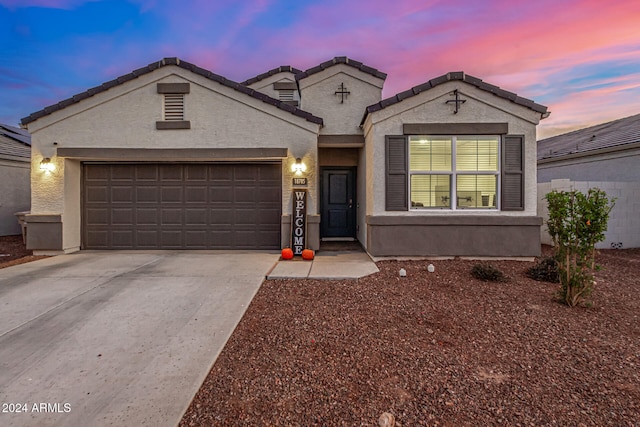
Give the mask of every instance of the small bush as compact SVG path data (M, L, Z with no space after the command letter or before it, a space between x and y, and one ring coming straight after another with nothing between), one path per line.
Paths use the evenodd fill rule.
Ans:
M563 302L572 307L582 302L587 303L594 286L593 272L596 268L595 261L595 244L605 239L609 215L615 203L615 198L610 200L604 191L592 187L585 195L579 191L559 192L554 190L545 196L548 204L549 218L546 223L554 244L558 265L559 277L561 286L560 295Z
M527 276L537 281L542 281L554 283L559 283L560 281L558 270L558 264L556 260L552 257L545 257L540 260L537 264L529 268L526 272Z
M471 272L472 276L477 279L485 281L503 281L507 279L502 272L498 269L489 264L477 264L472 267Z

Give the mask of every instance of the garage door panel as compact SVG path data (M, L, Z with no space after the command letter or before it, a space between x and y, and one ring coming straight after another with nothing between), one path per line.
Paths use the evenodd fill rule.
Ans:
M134 189L130 186L112 186L110 191L111 199L112 203L124 202L129 203L133 202Z
M183 217L183 208L169 209L163 208L161 212L161 226L165 226L182 225L184 220Z
M281 170L277 168L262 168L258 171L260 171L259 181L263 183L267 183L270 185L274 183L280 184L281 180Z
M234 233L228 230L211 230L209 234L210 236L210 249L229 249L230 244L233 240Z
M159 203L159 192L157 187L144 186L136 187L136 201L139 203L152 203L156 204Z
M157 248L161 245L158 239L159 232L155 230L136 230L136 238L137 248Z
M159 209L155 208L136 208L136 224L140 226L141 225L158 225Z
M83 247L99 249L278 249L280 244L281 200L281 164L85 164L83 176Z
M170 186L172 187L161 187L161 203L184 203L183 196L183 187Z
M208 210L204 208L185 208L185 220L186 224L191 225L207 225L208 221Z
M178 182L182 182L183 178L183 171L184 167L181 165L160 165L160 180L163 182L170 182L174 181Z
M92 231L87 233L85 237L87 241L86 244L93 248L98 249L104 249L108 248L108 241L109 233L105 230L98 230Z
M211 165L208 169L210 178L213 183L218 184L227 182L229 183L233 181L234 171L234 167L231 165Z
M87 209L86 212L85 221L90 225L97 226L101 225L106 226L109 222L109 211L106 206L102 208L97 208Z
M210 211L210 223L213 225L222 225L229 226L234 223L234 212L230 209L225 209L217 210L219 209L214 209Z
M260 209L260 213L259 217L257 221L258 224L271 225L277 224L280 220L281 216L280 211L277 207L272 209Z
M234 200L234 188L230 186L219 186L215 186L210 188L209 192L210 196L209 200L212 202L225 202L232 203Z
M135 170L127 165L112 165L111 170L111 176L110 178L112 182L133 182L135 175Z
M256 224L259 220L260 214L256 209L236 209L234 214L235 220L235 224L239 226L248 225L252 226Z
M89 182L108 182L110 175L110 166L106 165L95 165L91 169L87 170L85 174L85 180Z
M235 187L235 203L255 203L259 196L259 192L258 189L252 186L253 187Z
M205 249L207 248L208 234L206 230L202 230L192 231L187 230L185 233L185 246L192 248Z
M263 187L259 189L256 199L259 202L265 202L279 205L280 201L281 193L281 189L273 187Z
M236 168L234 175L234 181L240 185L245 184L248 182L252 183L259 181L259 170L254 168L250 169L246 168Z
M134 225L133 216L133 208L113 208L111 212L112 217L111 224L116 225L121 225L132 226Z
M101 203L99 202L108 203L109 201L109 191L107 186L99 185L94 186L85 188L85 200L90 202Z
M114 230L111 234L111 240L110 245L115 248L120 248L125 249L130 248L134 246L134 230Z
M179 249L184 247L183 242L183 232L180 230L161 230L160 235L161 241L160 243L163 248L172 249Z
M185 165L185 180L188 182L206 182L208 179L208 170L207 166L203 165Z
M190 186L185 188L185 202L190 204L195 203L202 204L206 204L208 200L207 197L207 187L203 186Z
M135 168L135 172L136 182L158 182L159 178L158 171L158 167L155 165L137 165Z

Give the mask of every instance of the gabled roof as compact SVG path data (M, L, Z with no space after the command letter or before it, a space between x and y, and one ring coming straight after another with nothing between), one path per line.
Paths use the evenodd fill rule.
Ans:
M418 94L450 81L463 81L472 85L480 89L491 93L497 96L526 107L543 115L543 118L548 116L547 107L536 103L534 101L521 97L514 93L504 90L499 87L484 82L480 79L461 72L450 72L439 77L430 80L424 83L385 99L377 103L367 107L366 112L371 113L381 110L391 105L396 104L408 98L418 95Z
M568 156L574 157L586 155L605 149L622 149L640 144L640 114L608 122L537 141L537 161L559 159Z
M270 70L264 73L258 75L252 78L246 80L240 83L241 85L248 86L252 84L262 80L279 73L284 72L289 72L295 75L303 73L303 71L288 65L284 65L286 66L281 66Z
M56 104L47 107L26 117L21 120L22 125L25 125L52 113L63 109L71 105L102 92L151 72L162 67L172 65L185 69L240 92L245 94L297 116L305 119L310 122L322 125L323 123L322 119L302 110L247 87L190 63L183 61L178 58L173 57L163 59L136 70L71 97Z
M363 72L378 78L385 80L388 75L374 68L364 65L362 62L356 61L345 56L341 56L339 57L335 57L331 60L322 63L296 75L296 80L298 81L312 75L339 64L344 64L355 68Z
M0 124L0 157L8 156L29 159L31 155L31 139L29 134L24 130L8 125Z

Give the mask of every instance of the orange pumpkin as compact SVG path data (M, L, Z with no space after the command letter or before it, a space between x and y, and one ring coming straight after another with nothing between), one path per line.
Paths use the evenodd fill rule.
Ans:
M313 260L314 258L314 251L310 249L306 249L302 251L302 258L305 260Z
M284 248L283 250L282 248L281 255L283 260L290 260L292 259L294 255L292 249L288 248Z

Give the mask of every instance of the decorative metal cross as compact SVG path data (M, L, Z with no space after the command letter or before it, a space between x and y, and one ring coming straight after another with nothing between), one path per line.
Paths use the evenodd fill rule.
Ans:
M350 91L347 91L345 87L344 88L344 83L341 83L339 90L338 90L334 93L341 96L341 103L344 103L344 100L346 96L350 94Z
M446 102L447 104L451 103L455 103L455 107L454 114L456 114L458 113L460 104L462 104L466 102L466 100L462 99L459 98L459 93L457 89L452 93L455 95L455 100L447 100Z

